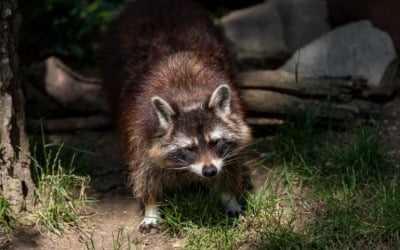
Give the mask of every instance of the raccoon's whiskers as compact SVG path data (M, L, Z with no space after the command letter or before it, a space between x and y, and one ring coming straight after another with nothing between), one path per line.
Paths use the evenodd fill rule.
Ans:
M188 170L189 168L189 167L186 161L185 161L181 159L177 159L178 161L178 163L173 166L175 167L169 167L166 169L171 170Z
M237 163L240 161L243 161L247 159L247 157L245 155L241 154L230 153L230 154L225 155L223 158L224 165L228 165L232 164Z
M224 162L240 159L242 159L246 156L244 155L239 152L232 151L227 153L222 157L224 161Z
M169 170L189 170L189 167L177 167L175 168L166 168Z

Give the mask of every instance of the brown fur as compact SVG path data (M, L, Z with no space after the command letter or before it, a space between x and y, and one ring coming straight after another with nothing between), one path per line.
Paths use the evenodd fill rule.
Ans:
M161 130L151 99L155 96L160 96L170 104L172 108L178 112L176 124L191 133L196 133L196 121L202 121L202 125L206 130L208 125L216 122L227 123L235 133L239 133L241 127L245 126L243 110L223 40L207 13L198 5L188 0L139 0L129 5L111 25L105 43L102 70L112 110L121 139L124 156L132 179L134 195L145 205L154 204L161 199L164 191L179 183L200 179L193 173L168 169L162 147L168 145L175 132L175 128L165 131ZM229 85L232 92L232 116L219 118L207 111L207 103L214 90L222 83ZM223 167L226 171L212 180L212 185L218 186L221 178L227 180L235 189L239 189L242 182L242 165L233 163ZM190 112L183 114L182 107L188 107L194 103L202 103L205 108L205 112ZM250 140L249 132L242 132L238 150Z

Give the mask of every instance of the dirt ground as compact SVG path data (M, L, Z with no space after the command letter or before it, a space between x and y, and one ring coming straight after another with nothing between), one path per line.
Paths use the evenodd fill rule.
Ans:
M131 195L125 184L125 171L121 162L115 134L110 130L104 131L93 131L83 132L72 135L53 135L49 138L55 142L75 143L84 141L90 151L96 154L88 155L85 160L89 169L87 170L92 180L88 196L97 198L98 202L89 204L88 215L84 217L87 224L86 228L79 231L67 231L61 236L53 235L49 233L43 233L33 230L26 232L20 231L15 233L9 249L94 249L114 249L118 236L123 244L131 243L131 249L181 249L185 243L184 239L177 239L163 233L142 234L137 231L141 216L138 202ZM391 154L396 161L400 161L400 97L398 96L391 101L384 105L380 124L382 125L382 140L385 150ZM263 184L266 176L254 169L250 171L255 188Z

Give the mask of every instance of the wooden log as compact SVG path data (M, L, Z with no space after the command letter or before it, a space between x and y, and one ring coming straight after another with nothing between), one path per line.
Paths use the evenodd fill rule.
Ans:
M282 119L271 118L259 117L248 117L246 120L247 123L251 125L258 126L276 126L284 124L284 120Z
M326 78L315 78L303 77L299 78L295 75L281 70L255 70L251 71L242 72L238 77L239 86L243 89L256 89L269 90L289 94L294 96L318 99L329 97L333 99L344 101L348 101L352 99L352 93L361 89L365 82L361 79Z
M322 100L304 99L297 97L268 90L254 89L242 89L241 94L246 108L250 113L265 114L282 116L283 115L290 115L294 116L306 111L317 112L323 118L331 118L339 120L354 120L358 115L369 114L377 114L379 111L379 105L367 102L356 100L346 103L335 103Z

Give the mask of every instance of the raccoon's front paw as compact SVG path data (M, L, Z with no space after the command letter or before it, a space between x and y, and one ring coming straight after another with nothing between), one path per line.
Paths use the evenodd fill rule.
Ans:
M139 227L139 231L142 233L149 233L153 228L158 230L159 229L158 218L150 217L145 217L141 222Z
M225 212L227 216L232 217L238 217L239 215L243 210L241 205L239 204L234 196L227 194L222 194L221 197L222 202L225 208Z
M240 214L243 210L241 206L237 203L233 206L228 206L225 208L225 212L228 217L236 218L239 217Z

